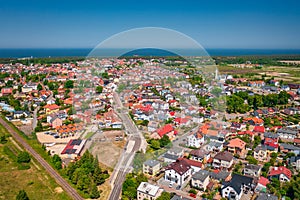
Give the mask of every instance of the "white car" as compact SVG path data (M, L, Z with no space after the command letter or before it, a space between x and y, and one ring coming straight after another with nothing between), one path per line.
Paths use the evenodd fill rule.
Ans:
M174 183L175 182L170 182L169 187L172 188Z

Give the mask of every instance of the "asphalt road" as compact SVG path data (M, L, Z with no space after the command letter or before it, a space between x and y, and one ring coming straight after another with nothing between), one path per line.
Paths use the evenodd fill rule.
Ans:
M114 101L116 104L116 110L122 110L119 112L117 112L119 116L122 120L126 130L129 136L129 139L123 152L120 158L118 163L115 168L112 177L113 181L112 186L113 184L112 190L110 194L109 200L116 200L120 198L123 183L125 179L127 173L129 173L131 169L131 166L135 153L142 148L143 150L145 147L145 143L144 141L145 139L129 116L127 111L123 106L117 93L114 93ZM129 145L130 141L134 141L134 145L132 148L128 153L128 147L129 149L128 143Z
M28 151L41 165L41 166L45 168L46 170L55 180L70 196L71 197L76 200L83 200L83 199L71 185L59 175L57 171L52 168L34 149L20 136L15 130L10 127L8 123L1 118L0 117L0 122L10 133L17 142L24 147L26 151Z

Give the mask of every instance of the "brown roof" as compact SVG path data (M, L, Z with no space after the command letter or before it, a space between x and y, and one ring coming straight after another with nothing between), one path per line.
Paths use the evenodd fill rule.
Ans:
M217 159L226 161L230 162L233 158L233 156L230 152L226 151L222 152L220 152L216 154L214 158Z
M190 156L191 155L199 157L203 157L208 154L208 152L202 149L195 149L197 150L193 150L190 152Z
M170 170L172 169L179 174L182 175L188 171L191 167L186 161L182 160L177 160L177 161L170 164L166 167L166 170Z

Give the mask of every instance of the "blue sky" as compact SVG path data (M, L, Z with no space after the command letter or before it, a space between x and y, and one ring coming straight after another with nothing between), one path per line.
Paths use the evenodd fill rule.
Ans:
M289 0L285 1L281 0L261 1L246 0L240 1L226 0L222 1L210 0L158 1L154 0L150 1L76 1L50 0L26 1L0 0L0 48L57 48L72 47L76 48L93 47L105 39L119 32L138 27L162 27L177 30L191 37L207 48L287 48L300 49L300 1Z

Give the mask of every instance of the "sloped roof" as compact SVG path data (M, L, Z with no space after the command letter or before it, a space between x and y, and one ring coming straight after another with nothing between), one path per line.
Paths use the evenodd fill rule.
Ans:
M237 174L234 174L233 173L232 178L229 182L224 182L223 186L225 186L222 188L225 188L229 186L232 187L239 195L241 192L241 186L246 185L251 186L251 185L253 182L253 178L251 177L241 175Z
M178 159L177 161L170 164L166 167L166 170L170 170L172 169L179 174L182 175L188 171L188 170L192 168L191 167L186 161L182 160L180 160Z
M233 158L233 156L230 152L226 151L222 152L220 152L216 154L214 158L216 159L223 160L230 162Z

